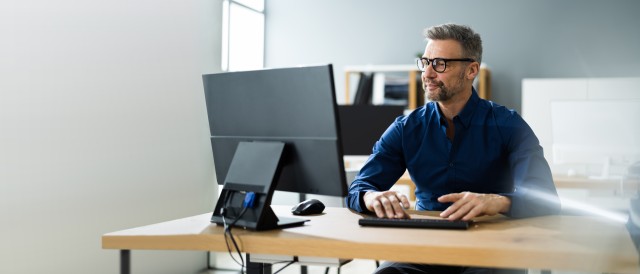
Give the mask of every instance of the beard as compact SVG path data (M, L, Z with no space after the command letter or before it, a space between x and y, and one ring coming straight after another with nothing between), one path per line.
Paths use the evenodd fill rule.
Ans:
M447 86L443 82L436 79L428 79L427 82L423 82L423 89L425 92L425 98L431 101L440 102L445 102L449 100L455 96L463 91L464 85L464 71L462 71L454 81L451 85ZM433 91L429 91L427 87L428 84L436 84L439 88Z

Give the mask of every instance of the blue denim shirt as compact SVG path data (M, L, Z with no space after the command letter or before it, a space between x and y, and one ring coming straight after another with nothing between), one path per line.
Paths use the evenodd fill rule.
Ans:
M407 170L416 186L416 210L445 210L451 203L440 203L436 200L441 195L466 191L481 193L491 193L503 195L511 199L511 207L507 215L513 217L527 217L558 213L560 209L560 203L548 164L545 159L539 141L527 123L514 111L489 101L479 98L474 89L472 95L461 112L453 120L455 127L455 135L452 141L447 138L446 131L447 123L436 102L430 102L406 116L398 117L383 134L373 147L373 152L350 186L346 202L349 208L359 212L367 212L361 197L368 191L382 191L390 189L403 173Z

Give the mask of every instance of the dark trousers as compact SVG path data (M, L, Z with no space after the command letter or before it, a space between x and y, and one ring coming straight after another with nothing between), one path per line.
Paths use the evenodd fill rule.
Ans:
M385 262L376 269L375 274L526 274L528 270L518 269L495 269L489 268L469 267L438 265L413 264L407 263Z

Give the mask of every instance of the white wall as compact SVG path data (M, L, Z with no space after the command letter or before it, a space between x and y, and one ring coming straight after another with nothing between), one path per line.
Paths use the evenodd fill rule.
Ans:
M640 18L636 15L640 7L640 1L632 0L605 1L595 0L539 0L535 1L519 0L450 1L428 0L405 0L399 1L377 0L279 0L266 2L266 24L265 65L271 67L277 67L316 63L333 63L339 100L344 99L344 66L356 65L413 64L416 54L424 52L425 42L422 33L423 29L433 25L451 22L471 25L482 36L484 48L483 59L491 71L492 100L519 111L521 102L521 82L522 78L591 77L638 77L640 73L640 53L637 49L640 42Z
M637 90L640 83L640 78L531 78L522 80L522 116L535 132L544 150L545 157L551 165L552 172L566 174L566 168L559 165L553 165L553 158L552 108L551 106L552 102L581 101L609 101L614 100L636 102L640 99L640 94ZM598 125L593 125L594 128L598 128ZM632 138L627 135L626 138Z
M206 212L212 210L216 192L201 78L201 74L215 72L219 69L220 0L209 1L79 0L48 1L44 0L7 0L0 2L0 219L0 273L118 273L118 251L101 249L101 235L108 232ZM133 273L188 273L204 267L206 255L202 252L133 251Z
M554 103L577 104L591 102L595 103L602 102L600 108L591 112L596 114L620 104L620 106L635 102L636 107L640 99L640 93L636 90L640 83L640 78L548 78L522 79L522 113L523 117L536 133L544 150L545 157L550 165L552 172L558 176L572 176L579 177L600 175L604 167L604 161L600 164L587 164L594 158L594 151L611 148L605 144L590 151L586 150L573 157L584 157L581 161L570 163L554 163L554 152L552 148L554 143L552 105ZM608 190L559 188L558 191L564 208L569 210L577 205L583 208L593 207L605 210L611 210L623 212L629 209L629 198L635 196L633 192L625 191L621 184L621 189L616 191ZM607 124L599 124L592 119L591 136L585 136L586 139L599 137L606 139L609 134L633 134L628 132L637 130L630 128L615 132L611 129L620 121L611 121ZM626 174L627 168L626 163L622 164L618 157L616 165L610 166L612 176ZM590 114L580 113L571 108L572 114L581 116L575 118L575 124L585 123L584 117ZM630 112L637 113L639 109L627 109L618 111L615 115L619 115ZM616 136L610 139L623 140L633 140L632 136ZM623 146L629 146L630 153L637 142L631 141ZM625 120L632 120L637 117L629 117ZM581 128L580 132L584 132L585 128Z

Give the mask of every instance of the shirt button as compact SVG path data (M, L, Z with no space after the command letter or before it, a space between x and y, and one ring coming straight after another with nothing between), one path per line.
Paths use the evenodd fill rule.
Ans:
M452 167L455 165L452 163L450 163L449 166Z

